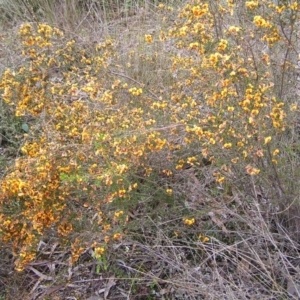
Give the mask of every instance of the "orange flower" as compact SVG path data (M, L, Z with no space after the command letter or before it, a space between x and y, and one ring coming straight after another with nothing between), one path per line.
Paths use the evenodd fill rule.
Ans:
M121 233L117 233L113 235L113 239L115 240L118 240L122 239L122 234Z
M249 175L258 175L260 172L260 170L256 168L251 166L252 165L248 165L247 167L246 165L246 170Z

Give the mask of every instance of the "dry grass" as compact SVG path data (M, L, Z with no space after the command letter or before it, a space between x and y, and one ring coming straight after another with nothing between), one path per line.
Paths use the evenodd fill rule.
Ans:
M11 255L3 250L1 254L2 273L0 275L2 285L6 292L6 299L65 299L72 297L79 299L89 299L93 296L103 299L266 299L298 299L300 282L299 273L299 244L279 223L276 217L279 212L273 214L266 199L259 199L246 203L244 194L236 192L224 199L210 196L212 186L207 187L207 176L201 180L195 179L193 172L189 171L184 177L189 185L184 188L186 193L192 195L198 190L201 194L201 201L193 202L193 197L186 199L185 203L159 203L148 196L148 203L138 204L134 209L127 227L128 233L121 242L114 245L102 262L92 258L92 249L86 249L74 267L69 265L70 251L53 238L41 242L38 257L20 274L14 273ZM179 224L181 220L180 213L188 207L193 211L198 211L197 223L193 226L185 229ZM199 239L199 233L209 236L210 240L206 243ZM190 186L191 181L198 182ZM85 234L92 234L86 230Z

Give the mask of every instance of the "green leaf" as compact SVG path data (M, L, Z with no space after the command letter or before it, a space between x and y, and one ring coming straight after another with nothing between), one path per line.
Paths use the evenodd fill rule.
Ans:
M23 131L28 132L29 132L29 127L27 123L23 123L21 127Z

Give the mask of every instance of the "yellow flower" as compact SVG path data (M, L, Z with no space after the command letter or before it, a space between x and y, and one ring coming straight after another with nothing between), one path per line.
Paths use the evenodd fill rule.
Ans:
M103 255L105 251L104 247L96 247L94 250L94 256L95 258L99 258Z
M286 6L282 5L283 6L278 7L280 6L276 6L276 8L275 8L277 13L280 14L286 9Z
M266 28L271 27L271 24L263 18L260 16L255 16L253 21L256 26L258 27L262 27Z
M105 184L108 186L112 185L113 183L112 179L110 175L106 175L105 178Z
M72 224L70 224L66 222L62 223L62 224L58 226L58 233L63 236L67 236L73 229L73 228Z
M299 5L297 2L298 1L294 1L293 3L289 5L290 9L293 10L297 10Z
M114 213L114 217L117 218L118 218L124 214L125 213L121 210L122 211L118 211Z
M268 144L272 139L272 138L270 135L268 138L267 136L264 140L264 144Z
M246 3L245 4L248 9L253 9L258 7L258 1L246 1Z
M232 159L231 158L231 162L235 164L239 161L239 158L237 157Z
M198 49L199 45L199 43L198 42L194 42L189 44L189 49L196 50Z
M212 54L211 54L209 58L209 62L210 61L212 65L216 66L216 65L222 57L223 56L219 53L217 52Z
M192 12L195 17L201 17L208 12L208 4L204 4L200 6L200 5L195 6L192 8Z
M193 156L192 157L188 157L187 159L187 163L191 165L194 165L195 162L197 162L197 157Z
M223 147L223 148L228 149L230 149L232 147L232 143L225 143Z
M252 125L256 122L255 121L253 117L249 117L248 122L250 122L248 123Z
M126 192L126 190L124 189L120 189L118 192L118 196L122 198L123 197L125 196Z
M219 183L223 183L225 181L225 177L223 176L218 178L215 180Z
M241 28L236 26L230 26L227 31L229 33L230 33L234 34L239 32L240 30L241 32Z
M169 195L172 195L173 192L172 189L166 189L166 193Z
M161 171L163 172L162 173L166 175L167 176L171 176L173 174L171 170L167 170L165 169Z
M189 219L185 218L186 219L183 219L184 224L190 226L194 224L195 223L195 219L193 218Z
M121 233L117 233L113 235L113 239L116 240L120 240L122 238L122 234Z
M258 175L260 172L260 170L256 168L251 166L252 165L248 165L247 167L246 165L246 170L249 175Z
M205 235L200 233L198 237L198 239L202 241L204 243L211 241L210 240L210 238L209 237Z
M27 35L31 34L32 28L32 26L28 23L21 25L20 29L19 30L19 34L22 35Z
M213 145L217 142L212 138L210 138L209 143Z
M87 127L83 128L81 135L82 142L85 143L89 143L91 139L90 133L89 133L87 128L85 128Z
M290 107L291 112L292 111L296 111L297 109L298 108L296 103L293 103Z
M124 173L128 170L128 166L124 164L120 164L122 165L117 165L116 169L118 174L120 175Z
M111 225L110 224L106 224L103 226L103 230L106 231L111 229Z
M152 43L153 41L152 35L148 34L147 33L144 37L145 41L148 43Z
M176 165L175 169L178 170L182 169L183 168L183 164L180 164L180 163Z
M228 42L227 40L221 39L218 46L218 51L223 51L227 48Z
M132 95L137 96L141 95L143 92L144 91L140 88L132 87L134 88L131 88L128 90Z
M205 243L210 241L210 238L206 236L202 238L202 242Z

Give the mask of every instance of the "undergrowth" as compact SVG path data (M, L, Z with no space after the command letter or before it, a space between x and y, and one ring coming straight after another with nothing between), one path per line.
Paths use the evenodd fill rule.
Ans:
M43 12L23 5L35 18L19 27L18 36L21 46L20 63L3 71L0 86L4 112L1 117L13 126L1 122L1 136L14 146L14 160L2 175L0 186L0 240L12 254L16 272L34 272L41 280L56 280L54 268L38 262L59 247L70 250L62 257L56 253L58 267L64 262L68 267L70 281L76 265L88 269L91 274L107 274L110 284L106 297L118 279L126 281L121 288L129 295L160 297L165 294L176 299L226 299L274 297L299 297L296 261L300 229L298 218L299 204L298 97L295 91L299 42L299 3L290 1L275 5L273 1L203 1L191 0L177 10L167 4L150 5L157 22L153 25L147 11L135 12L140 28L121 22L91 43L67 34L66 27L49 19L47 24L37 19L45 16ZM91 14L92 1L83 11ZM38 287L29 285L26 289L36 292ZM66 272L66 267L59 267L60 272ZM96 287L90 287L89 293L95 292ZM87 267L91 261L94 269Z

